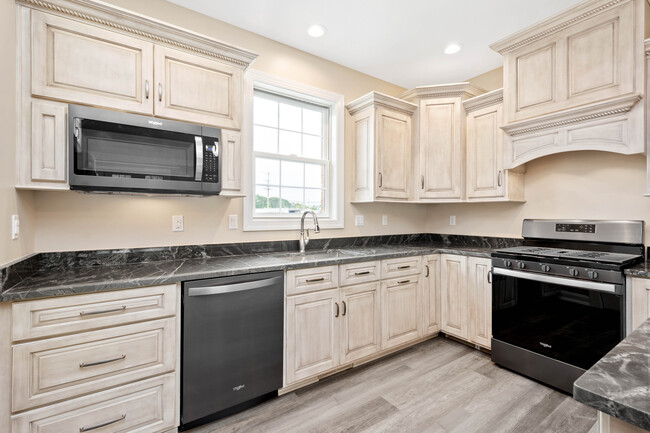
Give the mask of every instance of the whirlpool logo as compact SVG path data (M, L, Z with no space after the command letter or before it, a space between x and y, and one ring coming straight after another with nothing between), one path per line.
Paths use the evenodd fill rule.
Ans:
M148 123L152 125L158 126L162 126L163 124L163 122L156 121L150 120L148 120Z
M549 344L543 342L539 342L540 345L546 348L550 348L549 349L553 347Z
M240 384L242 385L239 385L235 387L233 387L233 391L238 391L244 388L245 388L245 384Z

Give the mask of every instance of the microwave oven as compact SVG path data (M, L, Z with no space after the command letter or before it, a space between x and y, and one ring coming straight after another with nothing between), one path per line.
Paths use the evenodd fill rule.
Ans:
M221 190L221 133L220 129L158 118L75 105L68 105L69 161L68 167L70 188L77 191L198 195L218 195Z

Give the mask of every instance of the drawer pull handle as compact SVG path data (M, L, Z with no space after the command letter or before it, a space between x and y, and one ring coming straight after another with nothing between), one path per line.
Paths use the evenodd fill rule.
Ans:
M80 427L79 430L81 433L86 432L104 427L109 425L114 424L125 419L126 418L126 414L122 414L121 417L117 418L117 419L100 424L94 426L88 427Z
M162 83L159 83L158 88L158 93L159 101L162 102L162 95L163 91L162 87Z
M398 266L397 270L398 269L400 270L404 269L408 269L412 266L410 265L404 265L402 266Z
M347 306L345 301L342 301L343 309L342 316L345 316L347 311Z
M150 89L149 80L145 80L145 99L149 99Z
M117 308L111 309L92 311L82 311L78 314L81 316L85 316L103 314L115 312L120 312L126 310L126 305L124 305Z
M339 317L339 304L337 303L335 303L336 308L336 312L334 317L337 318Z
M308 279L306 281L307 283L320 282L325 280L325 278L323 277L318 277L320 278Z
M425 265L426 272L425 277L429 277L430 273L430 270L428 265Z
M492 270L488 271L487 276L487 281L490 285L492 282L492 271L490 271Z
M93 366L105 364L125 359L126 358L126 354L122 354L121 356L115 358L99 361L87 363L83 362L79 364L80 368L90 367Z
M353 275L358 276L366 275L370 274L370 271L363 271L361 272L357 272Z
M410 280L401 280L403 281L398 281L398 284L403 284L410 283Z

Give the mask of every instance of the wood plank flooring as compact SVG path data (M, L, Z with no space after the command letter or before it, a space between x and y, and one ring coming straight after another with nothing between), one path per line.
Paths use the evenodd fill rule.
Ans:
M411 432L453 433L595 433L596 411L575 401L569 396L497 366L491 362L490 356L443 337L438 337L368 365L349 370L307 387L269 401L246 411L189 431L195 433L251 432L270 433L327 433L348 432L384 433Z

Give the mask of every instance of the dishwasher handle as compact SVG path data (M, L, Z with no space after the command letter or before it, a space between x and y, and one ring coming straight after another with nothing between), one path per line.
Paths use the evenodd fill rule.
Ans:
M271 278L241 283L229 284L215 286L199 287L190 288L188 291L188 296L192 297L197 296L205 296L230 293L267 287L282 283L283 279L284 278L281 276Z

